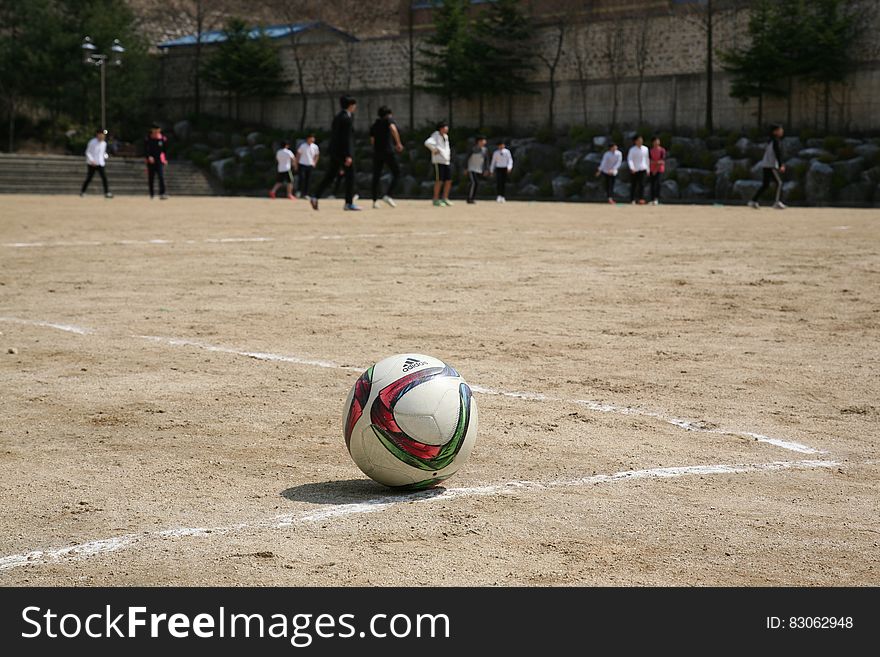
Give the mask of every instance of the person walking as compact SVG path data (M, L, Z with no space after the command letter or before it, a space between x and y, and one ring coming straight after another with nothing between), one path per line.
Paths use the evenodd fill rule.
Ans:
M467 169L469 180L469 186L467 200L467 204L474 204L481 177L489 176L489 161L486 136L478 135L475 139L475 143L467 162Z
M149 194L151 201L154 197L155 179L158 178L160 200L167 200L164 172L167 161L167 138L162 132L159 124L153 123L150 128L150 132L144 139L148 178Z
M293 193L293 175L297 166L296 157L290 149L290 141L284 141L276 153L276 181L269 193L270 198L275 199L277 190L283 185L286 185L287 191L287 198L291 200L297 200Z
M101 177L105 198L109 199L114 197L109 190L105 169L107 154L107 146L106 142L107 130L99 129L88 143L85 151L85 155L88 169L86 178L81 188L80 197L85 196L86 191L96 172Z
M437 124L436 129L424 143L425 147L431 152L431 159L434 169L435 178L433 196L433 206L448 207L453 205L448 199L452 183L451 174L451 149L448 136L449 126L447 122L442 121Z
M314 169L317 165L320 157L320 148L315 142L315 135L310 133L297 149L298 178L296 196L303 197L307 197L312 173Z
M748 204L752 209L760 209L759 200L760 196L769 188L770 184L775 183L776 187L775 200L773 208L782 210L787 208L781 199L783 185L781 176L787 168L782 164L783 158L781 140L784 134L783 126L774 123L771 127L770 136L760 163L763 171L763 177L762 184Z
M595 175L599 178L600 174L604 179L606 196L609 204L615 205L614 194L614 187L622 161L622 153L620 152L616 143L611 143L603 156L598 169Z
M314 195L309 198L314 211L319 209L319 199L329 186L333 184L337 179L342 179L345 185L345 200L344 211L358 211L362 209L354 203L355 174L353 157L355 148L353 122L353 115L356 110L357 104L355 98L345 95L340 98L341 111L334 117L331 128L330 149L330 163Z
M654 206L659 205L661 182L662 176L665 172L667 153L666 149L662 146L660 137L655 136L652 140L652 145L649 152L650 167L649 171L651 202Z
M393 119L392 110L386 106L381 106L378 111L378 117L371 128L370 133L370 139L373 149L372 196L373 208L378 208L379 191L383 167L387 166L392 176L382 200L388 205L393 208L396 204L392 197L400 174L400 170L395 153L399 153L403 151L399 130Z
M506 203L506 186L508 177L513 167L514 163L512 153L506 147L504 140L500 140L497 145L497 149L493 153L490 166L490 173L495 174L496 180L497 202L502 203Z
M649 168L649 149L644 145L644 141L642 135L636 135L633 141L633 145L630 149L627 156L627 161L631 176L631 188L630 199L632 204L645 204L643 196L645 179Z

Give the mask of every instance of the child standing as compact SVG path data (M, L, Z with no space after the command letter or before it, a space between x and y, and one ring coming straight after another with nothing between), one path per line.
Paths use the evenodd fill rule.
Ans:
M649 169L649 149L644 145L644 141L642 135L636 135L633 141L633 145L630 149L627 156L628 165L631 176L631 190L630 199L632 204L645 204L643 196L645 178Z
M474 204L481 176L487 176L489 172L488 159L488 151L486 147L487 141L486 137L482 135L478 135L475 139L475 144L467 161L467 168L469 180L469 187L467 201L468 204Z
M153 123L150 128L150 133L145 139L145 151L148 173L148 186L150 199L154 199L155 179L158 177L160 200L167 200L164 174L164 170L167 163L167 138L162 132L159 124Z
M662 175L665 171L665 167L667 155L666 149L662 147L660 138L655 136L652 140L652 145L649 152L650 166L650 182L651 202L654 206L659 205L660 191L660 186Z
M298 169L298 188L296 194L298 196L308 196L308 190L311 176L314 169L317 166L320 155L320 148L315 142L315 135L310 133L297 149Z
M497 202L502 203L506 202L506 190L507 178L513 167L513 158L511 152L507 149L503 140L498 143L496 151L493 154L490 167L490 173L494 173L496 180Z
M449 127L447 122L443 121L437 124L437 130L423 143L431 152L431 160L434 167L435 177L433 200L433 206L452 206L448 198L452 184L451 175L451 149L448 135Z
M618 149L617 144L611 143L607 151L604 153L598 169L596 173L596 177L603 176L608 203L613 205L616 203L614 199L614 187L619 170L622 163L622 154Z
M752 200L747 204L754 209L760 209L759 200L760 196L764 193L773 181L776 185L776 193L773 208L786 210L787 206L781 202L782 184L781 174L785 172L786 168L782 161L783 157L781 145L781 141L784 131L782 125L774 124L771 128L770 138L765 149L761 165L763 169L763 179L762 184L755 194Z
M99 128L93 138L88 142L85 153L88 169L87 176L82 186L80 196L84 196L87 189L96 171L101 178L105 197L108 199L114 197L109 191L107 179L105 171L106 159L106 151L107 147L106 140L107 131Z
M275 199L278 188L285 184L287 188L287 198L294 201L296 197L293 194L293 173L297 166L295 154L290 150L290 141L284 141L279 149L276 153L277 171L275 184L269 192L270 198Z

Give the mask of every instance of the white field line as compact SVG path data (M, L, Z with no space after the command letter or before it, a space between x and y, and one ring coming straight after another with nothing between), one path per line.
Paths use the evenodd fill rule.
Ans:
M0 322L5 322L38 327L50 328L81 335L85 335L95 333L92 329L73 325L47 322L21 319L16 317L0 316Z
M508 391L472 385L471 389L476 393L542 402L557 402L574 404L598 412L651 418L688 431L711 434L748 437L758 442L772 445L793 452L803 454L823 454L828 452L794 441L777 438L754 432L702 427L700 423L662 414L655 411L582 399L577 399L549 396L541 393ZM356 372L361 372L366 368L344 365L331 361L265 352L242 350L181 338L157 336L134 335L133 337L171 346L187 346L209 351L246 357L264 361L284 362L301 365ZM61 324L26 320L9 317L0 317L0 321L6 321L29 325L56 329L82 334L96 333L91 329Z
M829 468L837 466L837 462L820 460L781 461L759 464L731 464L680 466L636 470L541 482L524 480L473 487L450 488L439 492L432 490L401 494L386 494L359 502L328 505L317 510L272 516L264 519L214 527L180 527L137 534L128 534L77 544L0 557L0 572L20 567L67 563L105 554L146 546L157 541L224 535L243 531L284 529L296 525L325 522L359 514L380 512L402 503L447 501L459 498L516 494L521 491L542 490L626 482L630 481L666 479L690 476L707 476Z
M134 240L130 239L105 241L50 241L16 242L2 243L0 246L8 248L41 248L95 246L165 245L176 244L193 244L204 243L215 244L301 241L329 241L355 239L387 238L391 236L408 237L422 237L447 235L449 231L418 231L403 233L366 233L287 236L281 239L269 237L234 237L179 240L157 239Z

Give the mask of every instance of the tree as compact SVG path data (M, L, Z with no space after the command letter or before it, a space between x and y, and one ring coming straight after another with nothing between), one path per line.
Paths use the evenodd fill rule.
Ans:
M648 16L643 16L635 26L634 45L634 62L637 75L637 95L638 123L640 127L643 122L643 91L645 74L649 58L649 45L650 21Z
M473 63L469 56L473 51L472 36L468 16L469 0L445 0L442 4L436 7L434 13L434 33L426 40L428 46L420 49L422 60L418 63L425 73L424 89L430 93L445 98L447 102L449 123L452 123L453 105L454 99L471 97L474 92L473 83L476 77L471 69Z
M683 7L682 10L685 18L699 27L705 33L705 55L704 66L706 82L705 90L706 94L705 107L705 129L710 133L714 132L714 55L715 7L712 0L687 0L689 7Z
M619 86L627 66L625 43L625 34L620 22L615 21L608 25L603 46L602 57L607 65L608 75L612 88L612 110L610 126L613 131L617 126L619 103Z
M510 97L516 93L523 94L536 92L529 78L535 67L533 60L534 27L530 18L522 9L522 3L517 0L497 0L488 5L478 18L476 35L473 41L473 61L477 64L472 71L476 79L474 84L478 89L480 104L480 125L484 125L484 98Z
M856 65L853 53L854 47L861 35L862 17L856 13L854 5L840 0L814 0L811 4L806 28L807 34L803 70L806 79L821 85L823 96L824 130L827 134L830 129L830 103L832 86L844 82L847 76L852 73Z
M719 54L724 69L733 75L730 96L744 103L753 98L757 98L757 127L762 128L764 124L763 111L764 98L768 95L781 96L786 94L778 84L785 62L775 30L780 19L774 2L770 0L759 0L752 6L749 17L748 31L751 41L748 47L726 51Z
M240 104L243 97L251 95L263 100L268 97L279 93L284 82L282 75L283 70L275 44L260 30L255 37L244 21L238 18L232 18L224 30L225 40L221 42L207 63L204 72L206 81L217 89L228 94L230 109L234 100L236 119L240 118Z
M562 56L565 39L568 29L568 22L564 17L560 17L553 24L551 30L551 39L547 50L539 50L537 54L538 59L544 64L548 71L549 81L548 113L547 122L548 127L552 130L555 126L556 72Z

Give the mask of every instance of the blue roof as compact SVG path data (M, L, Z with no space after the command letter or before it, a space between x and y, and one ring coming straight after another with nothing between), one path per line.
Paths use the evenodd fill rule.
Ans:
M338 29L318 21L300 23L275 25L263 27L256 27L251 29L248 34L248 38L255 39L262 34L274 39L286 37L320 27L336 32L348 40L357 40L353 36ZM157 44L159 48L166 48L195 45L197 41L197 35L193 34ZM205 44L213 44L225 41L227 37L223 30L213 30L201 33L200 43Z

